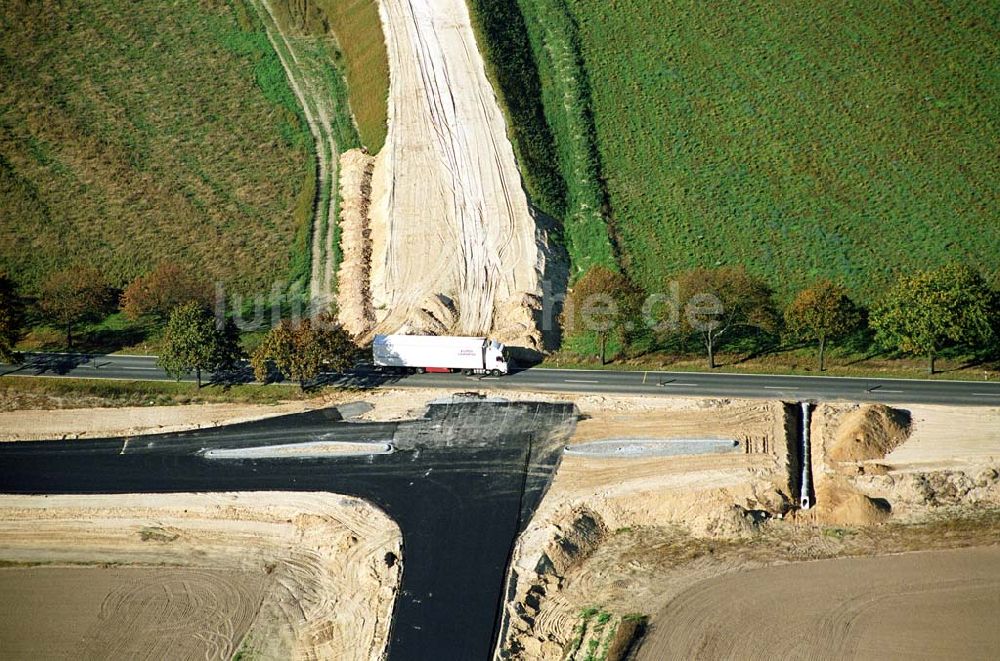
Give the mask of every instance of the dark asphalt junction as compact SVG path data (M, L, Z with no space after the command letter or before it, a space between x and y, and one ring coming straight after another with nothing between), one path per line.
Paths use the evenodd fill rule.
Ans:
M432 405L425 419L395 423L344 422L334 408L193 432L125 438L0 444L0 492L26 494L146 493L271 490L320 491L359 496L383 508L403 530L403 572L390 635L388 658L394 660L451 659L489 659L496 636L507 567L516 537L529 520L542 496L577 418L572 404L470 402ZM391 438L393 454L353 457L207 460L201 450L334 440L357 442Z

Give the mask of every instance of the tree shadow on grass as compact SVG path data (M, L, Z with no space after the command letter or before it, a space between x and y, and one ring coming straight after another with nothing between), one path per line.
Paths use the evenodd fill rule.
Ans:
M32 347L33 351L86 353L93 354L105 354L114 353L126 348L135 346L147 341L153 332L152 328L143 324L138 324L115 328L100 327L96 328L84 327L74 331L73 346L68 348L65 339L65 332L61 330L43 329L32 332L39 341Z
M116 329L102 328L83 332L74 349L92 353L114 353L128 347L134 346L147 340L151 333L149 328L145 326L129 326L124 328Z

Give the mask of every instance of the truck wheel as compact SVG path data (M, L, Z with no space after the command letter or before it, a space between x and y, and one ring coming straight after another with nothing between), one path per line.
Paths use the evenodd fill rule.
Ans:
M501 371L497 369L494 369L489 372L493 376L498 377L501 375Z
M415 370L417 374L423 374L426 372L425 368L421 367L419 367Z

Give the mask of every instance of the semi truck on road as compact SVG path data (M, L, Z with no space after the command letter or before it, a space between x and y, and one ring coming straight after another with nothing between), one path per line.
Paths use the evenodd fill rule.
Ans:
M468 374L489 374L497 376L508 373L509 369L505 344L483 337L400 335L376 335L373 342L373 363L376 369L415 373L432 372L462 372Z

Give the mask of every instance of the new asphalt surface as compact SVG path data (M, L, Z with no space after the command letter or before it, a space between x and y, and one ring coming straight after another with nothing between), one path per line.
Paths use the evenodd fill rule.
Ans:
M424 419L388 424L343 421L335 408L206 430L131 438L0 444L0 492L30 494L136 493L279 490L322 491L359 496L383 508L399 525L403 534L403 572L390 635L389 660L489 659L496 636L506 573L514 541L539 503L576 420L576 408L569 404L470 401L466 403L432 405ZM392 442L394 453L359 457L256 459L207 459L204 450L319 441Z
M758 375L695 372L523 369L501 377L466 376L459 374L418 374L405 376L383 375L362 368L348 375L326 375L326 383L366 387L438 387L454 390L473 390L478 385L493 385L515 390L650 395L676 395L714 397L775 398L801 400L963 405L1000 405L1000 382L929 379L923 380L804 376ZM0 375L16 375L136 380L172 380L155 364L155 357L146 356L63 354L29 354L22 366L0 365ZM224 378L245 381L253 379L246 368Z

